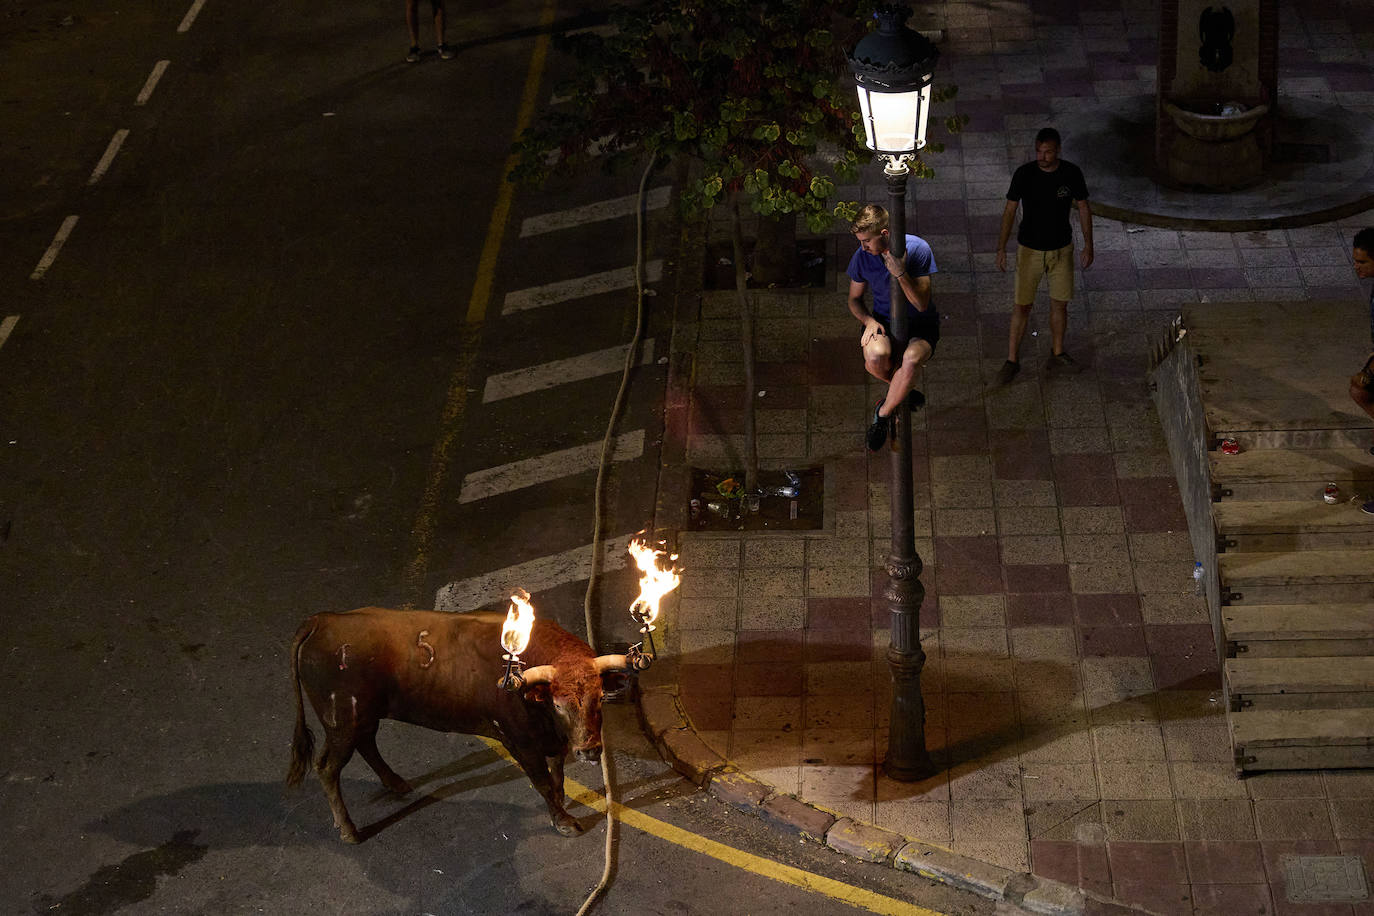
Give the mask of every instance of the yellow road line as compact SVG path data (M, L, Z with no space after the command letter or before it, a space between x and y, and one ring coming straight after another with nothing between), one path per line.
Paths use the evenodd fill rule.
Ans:
M474 286L467 309L458 362L452 375L441 416L438 436L432 454L425 486L411 534L411 559L404 572L403 585L408 607L421 601L421 590L428 570L430 550L437 521L439 497L449 468L451 451L460 431L466 406L468 379L480 340L479 329L485 317L494 281L495 270L513 199L513 186L507 179L515 164L514 154L507 157L500 173L497 197L478 264ZM546 0L540 18L540 34L536 41L527 73L512 139L518 138L531 123L551 41L550 28L556 15L556 0ZM431 607L433 602L424 601L424 606Z
M688 831L614 802L612 806L616 819L629 826L668 842L710 857L736 868L811 892L818 893L852 906L886 916L943 916L939 912L902 901L737 849ZM603 795L573 780L565 778L565 792L567 797L599 812L606 813L607 801ZM483 737L483 740L510 763L516 763L498 742Z

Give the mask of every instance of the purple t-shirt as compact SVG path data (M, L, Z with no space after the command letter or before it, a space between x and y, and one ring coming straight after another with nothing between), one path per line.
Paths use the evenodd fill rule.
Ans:
M874 315L884 321L890 321L890 275L881 256L868 253L860 246L851 259L846 271L851 280L867 284L872 295L872 310ZM913 278L932 275L938 271L931 247L922 238L907 234L906 238L906 272ZM908 302L908 318L913 321L922 313Z

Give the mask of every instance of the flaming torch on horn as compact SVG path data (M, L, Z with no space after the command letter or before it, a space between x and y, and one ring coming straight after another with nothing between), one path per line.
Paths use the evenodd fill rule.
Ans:
M506 662L504 676L499 685L509 690L518 689L522 681L523 664L519 657L529 644L534 618L534 611L529 599L529 592L517 587L510 599L510 607L501 633L501 645L506 650L502 657Z
M630 608L631 616L640 627L644 640L629 648L626 658L635 670L646 670L656 658L656 649L653 637L654 623L658 615L660 602L664 595L676 588L681 581L674 565L678 556L650 547L647 542L637 537L627 546L641 573L640 592ZM663 568L660 561L667 557L668 568ZM645 641L648 645L648 651L644 650Z

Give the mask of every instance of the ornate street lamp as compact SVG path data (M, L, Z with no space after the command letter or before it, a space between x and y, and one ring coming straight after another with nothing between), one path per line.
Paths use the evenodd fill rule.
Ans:
M905 203L909 161L925 144L933 68L939 53L933 43L904 24L912 11L906 5L883 5L874 12L879 27L862 39L848 56L857 88L868 148L882 158L890 196L889 217L890 243L899 260L905 257ZM884 595L889 607L891 632L888 660L893 684L889 744L883 765L885 774L898 781L914 781L930 775L937 770L925 746L925 709L920 680L926 657L920 644L919 613L925 590L919 579L923 564L915 551L910 408L910 400L895 412L891 448L891 547L886 566L889 579ZM893 352L899 359L909 341L907 302L896 280L891 281L891 331Z

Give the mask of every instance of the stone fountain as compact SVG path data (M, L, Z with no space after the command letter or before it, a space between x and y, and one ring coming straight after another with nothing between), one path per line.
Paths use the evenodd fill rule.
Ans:
M1274 134L1273 109L1277 93L1277 0L1178 0L1162 4L1156 101L1156 164L1165 183L1184 189L1223 192L1249 187L1263 178L1270 159Z

